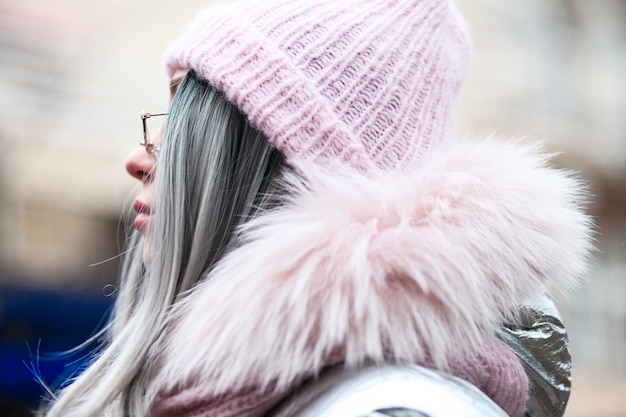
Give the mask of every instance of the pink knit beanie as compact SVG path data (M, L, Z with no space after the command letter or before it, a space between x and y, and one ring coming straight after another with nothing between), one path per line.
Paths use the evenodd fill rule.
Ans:
M372 163L382 168L419 166L433 148L449 140L454 118L455 99L468 64L469 44L465 23L449 0L257 0L216 5L199 14L167 51L165 60L169 77L178 69L192 69L219 90L243 112L296 167L301 158L323 164L340 161L364 169Z

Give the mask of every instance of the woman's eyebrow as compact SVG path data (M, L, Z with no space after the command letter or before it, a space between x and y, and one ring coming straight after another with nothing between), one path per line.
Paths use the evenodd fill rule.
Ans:
M169 90L170 88L170 96L172 97L174 96L176 92L178 87L182 81L184 75L182 75L172 79L170 83Z

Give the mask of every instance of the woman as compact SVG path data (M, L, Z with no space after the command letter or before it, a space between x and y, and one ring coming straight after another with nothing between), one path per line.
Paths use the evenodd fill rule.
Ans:
M450 373L475 385L511 416L562 414L568 394L569 368L566 340L549 302L536 302L552 292L567 292L584 273L590 248L590 221L580 208L583 197L579 182L566 173L547 167L547 157L535 146L486 140L451 142L456 94L466 70L469 52L466 28L456 9L446 0L265 0L216 6L199 15L165 55L173 95L164 130L152 132L127 160L127 171L143 184L133 208L138 212L107 345L88 368L54 402L47 415L261 416L269 412L311 377L315 378L334 367L357 369L366 365L416 364ZM533 328L547 337L528 337ZM549 347L536 341L555 339Z

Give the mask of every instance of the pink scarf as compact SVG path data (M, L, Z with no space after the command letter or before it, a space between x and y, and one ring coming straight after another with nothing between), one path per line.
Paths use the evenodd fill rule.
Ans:
M170 393L161 393L153 404L152 417L262 417L308 378L303 376L284 389L278 391L272 386L262 389L253 384L246 384L242 388L219 395L213 395L211 387L191 384L187 387ZM477 387L512 417L523 417L526 407L528 380L521 362L509 348L496 340L492 345L480 353L468 358L455 358L449 361L450 373L471 383ZM331 367L337 361L329 361Z

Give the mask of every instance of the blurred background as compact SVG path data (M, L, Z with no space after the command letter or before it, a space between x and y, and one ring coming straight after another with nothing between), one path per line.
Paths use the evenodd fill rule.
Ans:
M125 216L133 199L134 182L124 171L125 156L141 141L140 110L155 112L167 109L168 91L161 62L163 49L206 1L118 0L99 2L84 0L0 0L0 415L9 415L21 405L36 406L44 392L35 380L36 373L52 386L78 366L88 350L65 356L56 353L76 346L92 334L108 313L119 265L117 258L124 244ZM500 136L544 141L550 149L560 152L556 162L559 166L580 171L591 187L595 198L589 209L598 224L596 261L589 282L580 287L569 300L558 300L570 333L575 364L572 396L566 417L626 417L626 0L535 0L515 1L489 0L456 0L469 21L474 40L472 67L459 102L458 136L496 134Z

